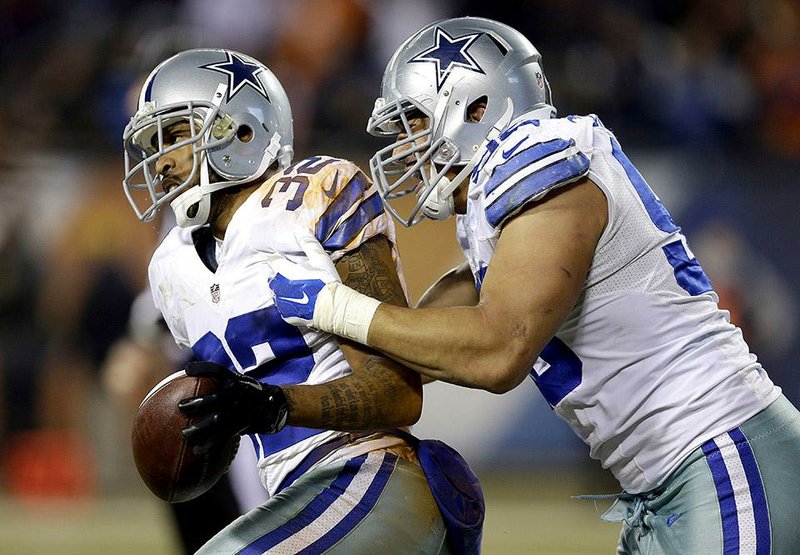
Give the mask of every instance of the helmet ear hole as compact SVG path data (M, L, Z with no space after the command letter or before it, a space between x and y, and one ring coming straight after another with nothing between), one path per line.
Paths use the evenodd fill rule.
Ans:
M253 129L249 125L243 124L239 125L236 131L236 135L238 140L244 143L248 143L253 139L254 135Z
M481 121L488 105L488 95L483 95L469 104L466 110L465 117L465 121L471 123L477 123Z

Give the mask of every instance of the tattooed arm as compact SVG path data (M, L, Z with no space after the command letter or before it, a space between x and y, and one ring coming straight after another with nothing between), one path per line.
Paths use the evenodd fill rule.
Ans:
M300 385L283 387L290 406L289 421L292 425L340 430L369 430L411 425L419 419L421 413L422 393L420 375L362 345L337 337L344 354L354 373L328 383L309 386ZM393 260L390 244L385 237L376 237L363 244L359 249L343 257L336 265L343 283L350 287L384 302L405 307L407 303Z

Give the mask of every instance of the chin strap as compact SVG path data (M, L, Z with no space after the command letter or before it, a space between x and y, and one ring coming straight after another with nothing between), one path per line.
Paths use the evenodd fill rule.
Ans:
M209 174L208 163L204 153L203 158L200 164L200 185L193 186L173 200L170 205L176 216L176 222L179 227L188 227L196 225L202 225L206 223L210 214L210 198L209 194L205 194L203 185L209 183Z

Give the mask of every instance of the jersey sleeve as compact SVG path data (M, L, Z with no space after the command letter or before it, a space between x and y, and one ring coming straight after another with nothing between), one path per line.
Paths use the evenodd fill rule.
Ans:
M390 216L385 210L377 189L366 175L353 162L329 157L315 157L317 165L324 164L323 168L311 175L308 189L303 200L305 206L309 211L308 224L317 239L335 261L370 239L380 235L386 236L394 246L395 240L395 229Z
M591 117L576 117L554 120L524 120L509 128L487 146L486 162L479 167L478 178L483 190L486 217L491 226L499 229L510 218L530 203L540 200L553 190L578 180L589 173L593 121Z

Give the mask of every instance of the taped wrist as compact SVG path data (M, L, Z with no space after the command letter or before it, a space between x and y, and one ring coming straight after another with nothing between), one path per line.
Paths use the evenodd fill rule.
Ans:
M314 313L314 328L353 340L367 346L367 337L370 325L377 309L381 302L366 295L360 293L339 282L330 282L323 287L317 298Z

